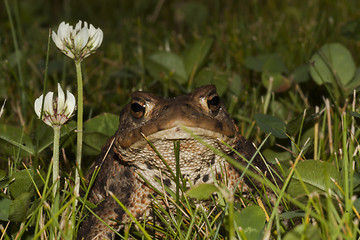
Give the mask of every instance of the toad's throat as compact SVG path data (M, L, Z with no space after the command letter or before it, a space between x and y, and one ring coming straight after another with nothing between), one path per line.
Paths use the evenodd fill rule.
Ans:
M220 157L207 146L211 146L225 153L229 154L232 151L222 142L225 142L233 147L237 140L236 137L231 138L220 133L200 128L186 128L174 127L174 128L163 130L146 137L139 141L127 148L123 148L117 143L116 151L128 164L135 165L139 168L144 170L153 168L167 170L159 155L165 160L171 169L176 169L176 163L174 141L179 140L180 144L179 152L180 156L180 167L183 172L191 172L192 169L209 168ZM202 139L200 141L194 138L194 135L198 136ZM153 146L157 150L158 154L154 151ZM147 141L151 142L152 147Z

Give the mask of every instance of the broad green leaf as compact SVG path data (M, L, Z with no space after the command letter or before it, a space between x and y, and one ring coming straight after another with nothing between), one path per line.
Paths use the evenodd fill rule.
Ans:
M202 200L207 199L215 192L219 192L219 189L214 184L210 184L202 183L191 187L187 192L187 195L192 198L196 198L198 200Z
M244 63L246 67L250 69L258 72L262 72L263 68L263 66L266 61L271 55L272 54L264 54L266 55L253 56L249 56L245 58Z
M357 122L358 125L360 125L360 113L356 112L350 111L350 115L354 117L356 122Z
M354 91L354 89L355 89L359 88L360 84L360 68L357 68L355 74L354 78L345 86L345 91L346 95L352 95Z
M31 139L21 128L9 125L1 124L0 125L0 139L1 139L10 144L32 155L35 153L34 147L32 143Z
M217 91L217 93L222 97L227 89L228 85L228 77L226 73L216 73L213 80L213 84L216 85Z
M28 192L32 194L34 193L34 187L33 182L30 176L32 176L32 170L28 170L24 169L24 170L19 171L14 174L10 177L11 184L9 186L9 190L12 197L16 199L20 195L25 192ZM43 184L43 183L38 175L38 173L34 173L34 180L38 187L39 189Z
M155 53L146 59L146 67L149 72L152 76L152 77L156 79L173 78L180 84L187 82L188 78L184 65L183 59L179 56L171 52L160 51Z
M234 212L234 219L236 223L237 227L241 227L247 239L257 240L258 239L262 239L264 234L265 220L266 222L265 214L263 210L263 209L256 205L246 207L239 212Z
M292 159L292 155L288 151L284 151L284 150L280 152L281 151L276 151L268 148L268 149L263 150L262 153L266 160L271 163L273 164L277 164L275 158L281 163L282 162L286 162Z
M254 118L256 123L260 128L263 132L269 133L271 132L275 137L280 138L287 138L287 136L285 130L285 124L280 118L264 114L256 114Z
M324 82L329 83L335 83L334 73L338 76L341 86L345 86L353 79L356 70L355 63L353 59L349 50L342 45L338 43L332 43L330 44L326 44L319 49L311 58L312 65L310 68L310 72L312 77L316 83L320 85Z
M358 198L354 201L353 205L355 209L356 209L359 214L360 210L360 198Z
M234 94L237 96L239 96L241 94L242 88L241 77L237 74L233 74L231 78L230 77L229 86L229 90Z
M304 113L300 114L297 116L286 125L286 132L291 136L296 136L299 132L302 127L302 131L304 131L309 128L312 127L313 127L315 121L318 120L321 115L322 114L316 113L315 113L313 108L308 108L310 109L306 109L306 113L305 118L304 120Z
M305 212L303 211L289 211L281 213L281 215L280 216L285 219L287 219L300 218L305 217Z
M4 179L6 176L6 172L4 170L0 169L0 181Z
M84 126L84 130L89 133L94 132L98 132L103 134L109 137L113 135L116 131L118 129L119 123L119 116L114 114L108 113L103 113L85 122Z
M194 80L194 86L197 87L198 87L209 84L213 84L215 73L213 70L207 68L203 68L205 69L200 70L198 74L196 76Z
M299 144L299 148L301 149L303 154L304 154L308 153L306 152L313 149L313 145L314 131L314 126L310 127L312 128L303 129Z
M12 200L6 197L2 196L0 196L0 221L8 221L9 219L9 209L12 202Z
M291 85L291 83L289 79L283 76L280 72L278 73L271 73L264 71L262 74L262 83L265 88L268 88L270 83L270 79L272 79L272 88L274 92L283 92L289 89Z
M194 80L194 87L198 87L209 84L213 84L215 85L217 89L217 93L221 96L224 94L227 88L228 84L228 78L226 74L227 73L215 72L210 69L202 69L196 76Z
M5 171L1 169L0 170L0 189L6 187L8 184L8 179Z
M262 83L265 88L268 88L270 79L272 79L273 83L272 82L272 87L275 92L283 92L287 90L290 86L291 85L289 79L283 76L283 73L286 72L286 67L280 56L277 54L270 54L265 60L262 69Z
M281 58L278 54L274 53L276 54L266 54L255 56L249 56L245 58L245 66L250 69L258 72L262 72L265 71L269 73L280 73L286 71L286 67Z
M340 173L334 165L330 163L314 160L307 160L298 163L296 169L300 176L300 177L296 174L294 174L290 182L287 190L290 195L296 197L306 194L306 193L299 180L300 178L310 193L315 191L320 192L327 192L327 186L339 195L341 195L341 193L337 186L334 184L332 180L336 181L338 185L342 186L342 182Z
M97 116L85 122L84 127L84 146L84 150L88 154L97 154L101 151L101 147L105 144L106 140L115 133L118 128L119 122L119 118L116 114L104 113Z
M186 72L188 76L189 76L194 73L200 68L209 52L213 43L213 39L209 38L202 38L190 46L190 48L185 52L184 59L184 63Z
M360 40L360 20L358 19L356 20L352 20L348 22L345 23L341 28L341 34L346 37L349 38L357 40Z
M360 193L360 173L355 172L353 176L353 192L356 194Z
M262 68L262 72L265 72L269 74L274 74L279 73L277 74L283 73L287 71L285 64L282 59L278 54L269 54L271 55L266 55L268 56L265 60Z
M295 228L285 235L284 240L297 240L302 239L321 240L321 236L318 228L315 226L308 224L302 224L295 227Z
M12 221L17 222L21 222L25 220L27 216L29 208L30 203L31 195L29 192L25 192L20 195L14 200L12 202L9 209L9 220Z
M300 66L296 68L295 68L291 75L294 82L300 83L307 82L310 78L310 68L309 64L304 64Z

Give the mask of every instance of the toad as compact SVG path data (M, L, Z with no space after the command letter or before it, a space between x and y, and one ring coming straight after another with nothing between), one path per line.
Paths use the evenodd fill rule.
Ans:
M174 191L176 186L169 168L175 173L177 163L174 151L174 141L179 141L179 166L182 177L192 184L205 183L210 183L214 181L214 175L226 180L227 186L233 189L239 178L241 173L221 157L205 146L207 144L231 156L246 165L245 161L237 155L227 146L223 142L235 149L247 159L251 159L256 152L253 145L239 134L238 128L226 110L224 105L217 93L215 85L208 85L199 88L189 94L171 98L157 97L150 93L137 91L133 93L131 102L126 105L120 114L119 127L114 136L109 139L92 170L100 169L90 191L89 198L90 202L98 205L94 210L95 214L115 230L121 229L119 223L129 223L131 219L111 195L114 194L137 219L141 220L150 215L152 197L155 191L149 185L162 190L164 185ZM78 239L113 239L115 235L108 227L92 214L80 225ZM266 167L262 159L257 155L252 163L265 173ZM242 181L241 186L243 192L251 191L252 187L250 181ZM194 134L202 139L203 143L195 139Z

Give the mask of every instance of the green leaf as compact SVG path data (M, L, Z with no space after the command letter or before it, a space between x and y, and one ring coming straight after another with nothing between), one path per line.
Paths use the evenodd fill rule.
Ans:
M353 191L356 195L357 194L360 192L360 173L355 172L353 176Z
M296 68L295 69L292 73L291 75L294 82L300 83L307 82L310 78L310 68L309 64L304 64Z
M186 83L188 79L188 75L185 69L183 59L179 56L171 52L160 51L155 53L146 59L146 67L149 72L154 79L174 78L177 82L181 84Z
M268 58L271 57L271 54L264 54L266 55L253 56L249 56L245 58L244 63L246 67L250 69L258 72L262 72L264 63L265 63Z
M350 115L356 118L360 118L360 113L356 112L350 111Z
M26 169L17 172L10 177L11 181L11 183L9 186L9 190L12 197L16 199L20 195L25 192L30 192L28 193L34 194L34 187L33 182L30 176L32 176L33 175L33 171L31 169L27 170ZM38 187L39 189L43 184L43 183L37 173L34 174L34 178L35 183Z
M202 69L196 76L194 80L194 87L198 87L209 84L213 84L215 85L217 89L217 93L221 96L224 94L227 88L228 84L228 78L226 74L227 73L216 72L212 70L208 69Z
M98 132L104 134L104 135L109 137L113 135L115 133L118 128L119 124L119 116L114 114L108 113L103 113L85 122L84 126L84 130L89 133L94 132Z
M357 68L355 74L355 75L351 81L345 86L345 91L346 95L352 95L354 91L355 88L356 90L358 93L358 88L360 85L360 68Z
M217 91L217 93L221 96L223 96L227 89L228 85L228 77L226 73L223 73L219 72L221 73L216 73L213 80L213 84L216 85Z
M287 151L276 151L268 148L268 149L263 150L262 153L266 160L271 163L273 164L277 164L276 163L275 157L280 163L282 162L286 162L292 159L292 154Z
M256 114L254 118L256 123L260 128L263 132L269 133L271 132L275 137L280 138L287 138L287 136L285 130L285 124L280 118L264 114Z
M311 76L316 83L320 85L323 84L323 81L327 83L335 83L334 72L338 76L341 86L345 86L353 79L356 70L355 63L353 59L349 50L342 45L338 43L332 43L330 44L326 44L323 46L312 56L311 61L313 64L310 69Z
M300 218L305 217L305 212L303 211L289 211L281 213L281 215L280 216L285 219L287 219Z
M6 187L8 184L8 179L5 171L0 169L0 189Z
M8 221L9 219L9 209L12 202L12 200L6 197L0 196L0 221Z
M119 118L117 115L109 113L104 113L97 116L85 122L84 127L84 151L88 154L97 154L101 151L101 147L105 144L106 140L115 133L118 128L119 122Z
M241 93L242 89L242 85L241 78L238 74L233 74L231 78L230 77L229 86L229 90L234 94L237 96L239 96L242 92Z
M25 192L20 195L14 200L12 202L9 209L9 220L12 221L17 222L21 222L25 220L27 216L29 208L30 202L31 194L27 192Z
M296 197L306 194L306 193L299 180L300 178L310 193L315 191L320 192L327 192L327 186L340 196L341 196L341 192L331 179L335 180L341 187L342 183L340 173L334 165L326 162L311 160L307 160L298 163L296 169L300 176L299 178L295 173L290 182L287 190L290 195Z
M341 34L346 37L351 39L360 40L360 20L352 20L344 24L341 28Z
M268 88L270 79L274 80L273 81L272 85L275 92L281 92L285 91L289 88L291 84L288 78L284 77L282 73L286 72L286 67L280 56L277 54L270 54L272 55L267 55L267 56L264 60L264 62L262 68L262 83L265 88Z
M285 64L282 59L279 55L275 53L276 54L271 54L266 57L262 68L262 72L265 72L269 74L278 74L286 72L286 68Z
M6 178L6 172L4 170L0 169L0 181Z
M302 224L295 227L295 228L285 235L284 240L293 240L306 239L317 240L321 240L321 236L318 228L315 226L308 224Z
M191 46L185 53L184 58L184 63L186 72L189 77L194 71L194 73L200 68L209 52L213 43L213 39L211 38L204 38L197 41L193 44Z
M353 116L354 117L357 124L360 125L360 113L352 111L349 111L351 116Z
M302 134L300 140L298 144L299 148L301 149L303 154L306 154L309 150L313 150L313 146L314 132L314 126L311 126L313 127L307 129L303 129Z
M1 139L12 145L17 147L22 150L32 155L35 153L34 147L32 143L31 139L21 128L9 125L1 124L0 125L0 139Z
M353 205L355 209L356 209L359 214L360 210L360 198L358 198L354 201Z
M198 200L202 200L207 199L215 192L219 192L219 189L214 184L210 184L202 183L191 187L187 192L187 195L192 198L196 198Z
M244 62L246 67L250 69L258 72L277 73L281 73L286 71L286 67L284 63L279 55L275 53L276 54L265 54L257 56L250 56L246 57Z
M196 76L194 80L194 86L197 87L198 87L209 84L213 84L215 73L215 72L210 69L206 68L200 70L198 74Z
M284 77L281 73L271 73L264 71L262 75L262 83L265 88L268 88L270 79L272 79L273 80L272 87L275 92L283 92L289 89L291 85L291 83L288 78Z
M237 226L242 228L247 239L255 239L253 240L259 239L259 240L263 238L265 223L266 220L265 215L263 209L256 205L246 207L239 212L234 212L234 219L236 223Z

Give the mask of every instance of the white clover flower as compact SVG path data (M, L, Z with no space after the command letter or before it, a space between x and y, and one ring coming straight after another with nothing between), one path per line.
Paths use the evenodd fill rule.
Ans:
M96 29L91 23L89 28L88 23L84 21L84 25L82 28L82 21L79 21L74 28L69 23L61 22L56 33L53 30L52 34L52 38L57 47L66 55L76 61L81 61L96 51L100 46L102 42L103 38L103 31L99 28Z
M55 99L53 99L54 92L48 92L45 96L43 111L42 119L45 123L51 127L55 125L60 126L67 122L70 117L75 109L75 104L76 104L74 95L67 90L66 97L65 101L65 95L59 83L58 85L58 97ZM44 98L42 94L40 97L35 100L34 107L36 114L40 119L41 113L41 109L43 102Z

